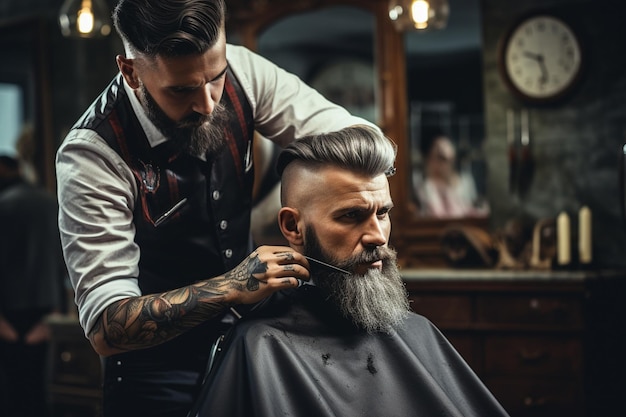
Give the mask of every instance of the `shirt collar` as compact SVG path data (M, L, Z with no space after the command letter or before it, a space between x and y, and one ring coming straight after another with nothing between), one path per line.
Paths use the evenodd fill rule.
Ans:
M149 144L153 148L167 141L169 141L154 124L149 119L144 108L135 94L135 92L127 83L123 76L123 85L133 109L147 137Z

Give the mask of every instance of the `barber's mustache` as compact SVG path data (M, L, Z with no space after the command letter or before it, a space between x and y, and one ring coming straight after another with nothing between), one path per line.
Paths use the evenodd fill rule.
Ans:
M197 113L193 113L177 123L177 127L185 129L190 128L197 128L209 122L213 119L212 115L202 115Z
M206 115L198 113L193 113L183 119L177 123L177 127L182 129L189 128L194 129L206 124L211 123L224 119L226 113L226 109L221 103L216 105L211 114Z

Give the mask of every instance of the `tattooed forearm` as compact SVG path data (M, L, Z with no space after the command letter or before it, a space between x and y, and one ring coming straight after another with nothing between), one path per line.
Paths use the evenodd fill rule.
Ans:
M178 289L162 293L128 298L117 302L107 307L90 333L91 342L101 354L107 355L113 352L145 348L165 342L185 332L201 323L216 317L238 297L233 298L232 294L258 292L265 281L260 281L268 270L268 264L260 259L258 253L253 253L237 267L223 276L207 280Z
M162 343L179 335L202 322L218 315L228 305L224 301L224 282L220 285L212 280L160 294L129 298L113 304L106 309L97 325L92 329L92 334L100 332L109 347L122 350L140 349Z

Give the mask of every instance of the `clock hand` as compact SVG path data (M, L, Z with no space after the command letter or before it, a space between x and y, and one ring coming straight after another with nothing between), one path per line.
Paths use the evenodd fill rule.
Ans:
M547 68L545 64L545 60L543 54L537 53L533 53L528 51L524 51L523 54L526 57L536 61L539 65L541 73L541 75L539 78L539 83L543 85L548 82L548 77Z
M537 60L539 64L541 73L541 75L539 79L539 83L543 85L547 83L548 81L548 73L543 54L537 54Z
M541 54L529 52L530 51L524 51L523 54L526 57L537 61L541 61L543 60L543 56Z

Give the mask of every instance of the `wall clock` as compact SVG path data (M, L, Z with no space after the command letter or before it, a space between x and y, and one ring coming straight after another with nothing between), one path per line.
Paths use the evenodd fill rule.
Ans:
M579 38L571 26L563 20L553 15L547 14L536 14L524 18L512 27L503 40L500 51L499 62L501 73L508 87L522 100L529 103L552 103L562 99L569 94L580 81L583 68L583 49Z

